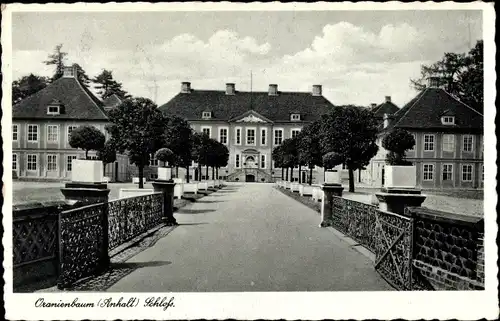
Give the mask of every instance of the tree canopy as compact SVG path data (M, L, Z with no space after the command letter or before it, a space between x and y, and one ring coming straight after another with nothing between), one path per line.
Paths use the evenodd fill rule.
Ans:
M322 166L321 155L320 138L319 133L321 124L317 121L314 122L309 124L303 128L301 132L297 137L298 158L299 164L307 165L310 171L309 178L309 184L312 185L312 171L315 166Z
M171 149L167 148L163 147L165 148L160 148L155 154L155 158L159 161L163 162L164 164L169 163L170 166L170 164L174 158L174 154Z
M193 140L192 138L193 132L188 122L182 118L174 116L166 118L166 126L164 135L165 139L165 146L172 150L176 157L172 165L186 168L190 166L193 159Z
M63 52L62 50L63 44L58 44L54 49L53 53L49 55L47 60L43 62L47 65L54 65L55 67L54 76L53 74L52 81L53 81L63 76L63 72L65 64L65 60L67 55L67 52Z
M473 108L482 113L483 111L483 84L484 80L483 75L483 41L479 40L474 47L467 53L445 53L442 59L430 65L422 65L420 78L410 80L411 84L416 90L421 91L427 88L427 79L431 76L438 77L445 90Z
M118 151L121 153L127 152L131 163L136 165L139 170L139 187L143 189L143 171L145 166L149 164L150 155L156 152L164 143L165 121L163 115L152 101L146 98L134 98L125 100L122 104L109 111L108 116L111 123L106 129L110 134Z
M12 103L13 105L19 102L23 99L28 97L34 94L48 85L50 81L50 79L46 77L43 77L32 74L22 77L21 78L12 82Z
M411 162L406 161L406 151L412 148L415 144L415 140L412 134L407 131L403 129L396 128L383 138L382 145L385 149L389 151L386 158L387 162L391 165L410 165Z
M79 126L71 132L69 142L70 146L74 148L80 148L85 150L85 158L88 159L88 151L93 150L98 151L103 149L105 145L105 135L94 126Z
M376 141L378 130L378 123L372 112L366 108L353 106L343 106L334 108L329 114L323 116L321 120L320 140L323 154L330 152L334 152L340 155L349 171L349 191L354 192L354 176L353 171L363 169L368 165L372 157L376 155L378 148Z
M106 98L115 94L121 98L130 98L130 95L126 94L128 93L122 89L122 83L118 82L113 79L112 71L104 69L101 73L91 80L96 84L95 88L98 90L98 94L100 95L102 99L106 99Z

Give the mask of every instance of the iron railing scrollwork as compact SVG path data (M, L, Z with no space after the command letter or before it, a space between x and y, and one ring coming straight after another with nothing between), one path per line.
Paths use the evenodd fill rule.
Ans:
M108 203L109 232L109 250L112 250L142 233L162 223L163 213L163 193L152 194L116 200Z

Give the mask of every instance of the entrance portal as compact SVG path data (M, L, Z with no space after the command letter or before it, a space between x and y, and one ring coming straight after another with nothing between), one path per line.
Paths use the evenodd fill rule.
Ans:
M255 182L255 176L252 174L247 174L245 178L245 181L248 182Z

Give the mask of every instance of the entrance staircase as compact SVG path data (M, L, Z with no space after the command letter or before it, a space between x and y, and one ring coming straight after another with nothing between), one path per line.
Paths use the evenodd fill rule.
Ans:
M236 170L227 177L227 181L231 181L234 182L236 181L241 182L245 182L247 178L248 175L253 175L254 179L254 182L273 182L272 175L266 171L262 169L256 168L244 168L242 169L238 169Z

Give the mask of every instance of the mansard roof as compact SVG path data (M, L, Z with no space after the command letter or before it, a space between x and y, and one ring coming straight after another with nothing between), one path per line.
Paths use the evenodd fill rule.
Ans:
M445 131L452 130L460 131L483 132L483 115L471 107L460 101L444 90L440 88L426 88L415 97L395 114L391 124L385 130L389 130L393 128L418 129L427 130L441 130ZM455 125L442 124L441 117L444 115L453 115L455 118Z
M194 90L187 93L179 93L167 103L158 108L167 115L177 115L188 120L201 120L203 111L212 111L212 116L211 120L216 120L229 121L252 110L260 115L273 122L291 122L290 113L301 113L301 121L308 122L318 119L321 115L329 112L335 106L323 96L314 96L308 92L278 92L278 95L269 96L268 92L250 92L236 91L234 95L227 95L225 91L207 90Z
M84 120L101 120L105 121L108 119L105 113L103 103L97 98L84 86L74 77L61 77L53 82L43 89L28 97L13 106L13 119L61 119ZM63 113L56 115L47 115L47 106L54 103L52 102L57 101L63 106Z

